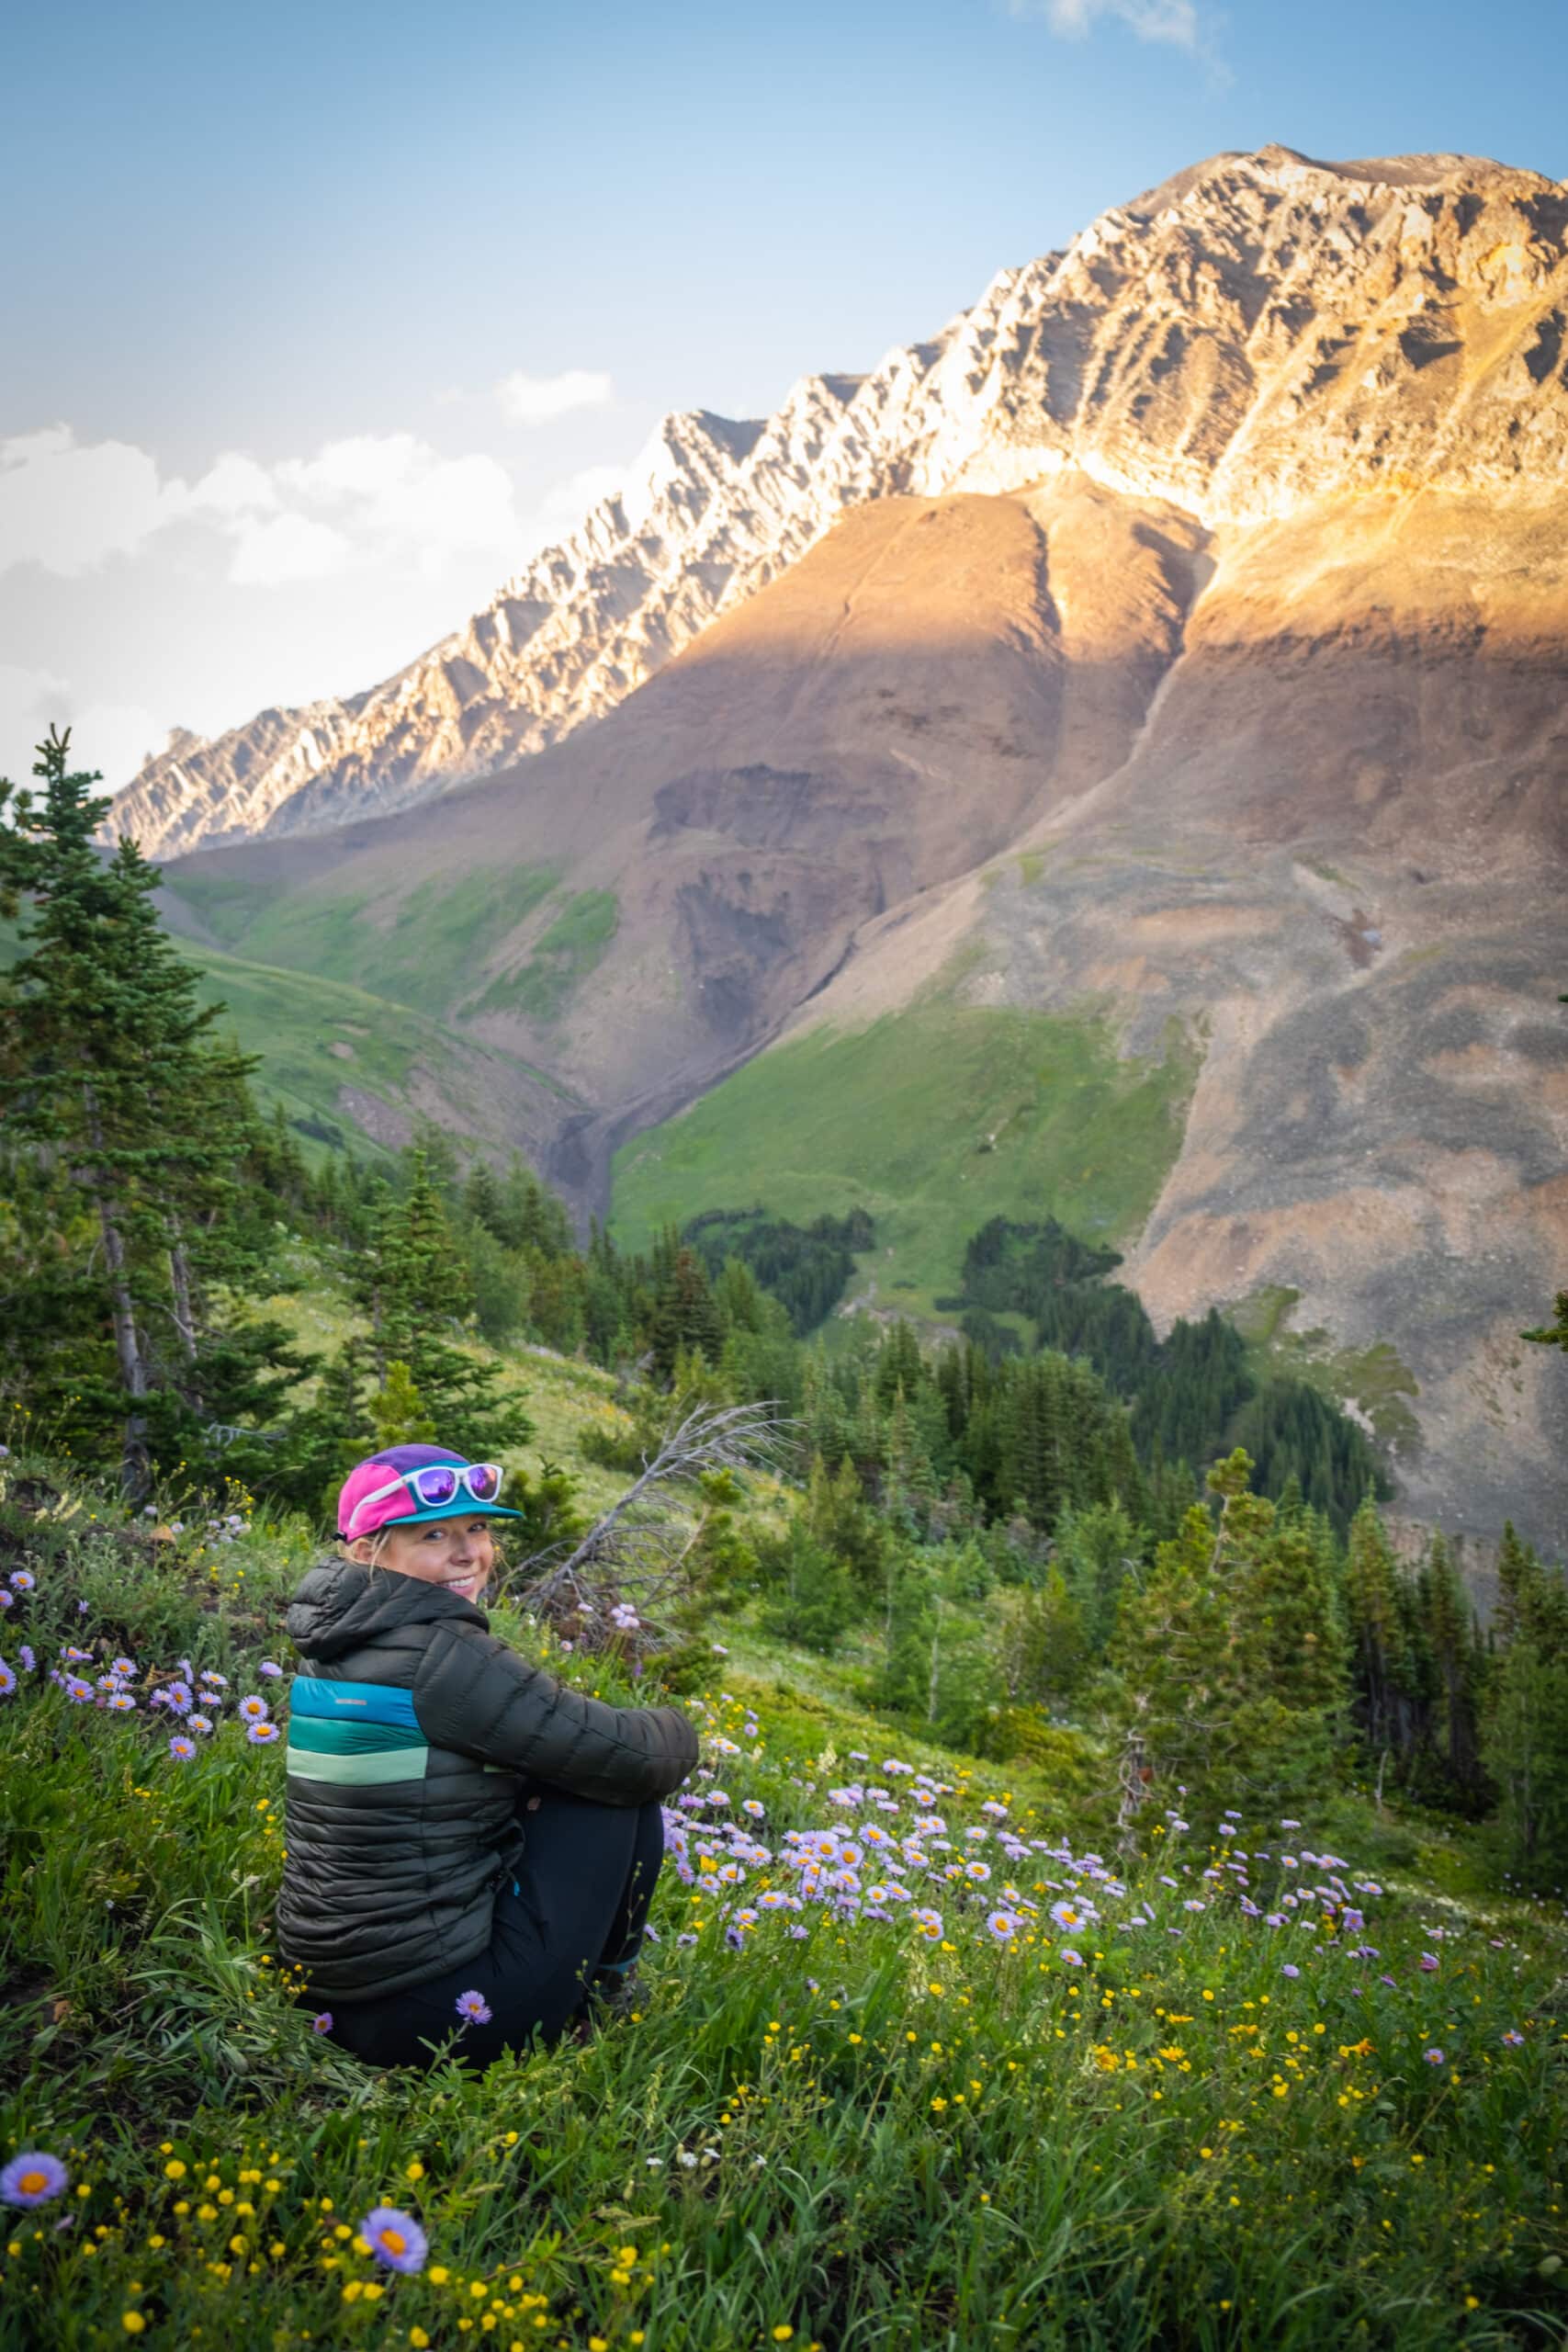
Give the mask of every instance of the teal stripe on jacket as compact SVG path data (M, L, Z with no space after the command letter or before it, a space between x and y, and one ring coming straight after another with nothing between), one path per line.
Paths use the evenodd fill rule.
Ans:
M363 1754L423 1747L427 1744L419 1729L385 1722L346 1721L299 1715L290 1712L289 1738L292 1747L327 1754Z
M287 1773L299 1779L365 1786L425 1779L430 1751L426 1743L372 1752L333 1753L300 1747L291 1738L286 1758Z
M418 1725L412 1693L401 1687L302 1675L294 1677L289 1694L291 1717L367 1722L396 1725L417 1731Z

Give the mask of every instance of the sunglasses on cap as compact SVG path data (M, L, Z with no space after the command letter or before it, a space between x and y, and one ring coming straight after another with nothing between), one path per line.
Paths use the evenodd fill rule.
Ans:
M424 1508L437 1508L454 1501L461 1487L479 1505L492 1504L498 1498L504 1474L502 1465L487 1463L467 1464L440 1463L424 1464L397 1474L389 1482L359 1498L352 1516L356 1521L367 1508L405 1489Z

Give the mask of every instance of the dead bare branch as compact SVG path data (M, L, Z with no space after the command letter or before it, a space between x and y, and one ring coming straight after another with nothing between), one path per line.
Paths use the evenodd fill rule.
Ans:
M547 1551L524 1564L524 1569L542 1570L518 1595L524 1607L557 1617L572 1604L591 1611L593 1588L634 1595L639 1611L652 1613L680 1588L684 1562L702 1532L702 1514L694 1530L682 1510L706 1476L727 1471L741 1481L758 1472L778 1474L788 1466L798 1425L774 1400L731 1406L698 1405L666 1432L634 1482L567 1555L552 1564Z

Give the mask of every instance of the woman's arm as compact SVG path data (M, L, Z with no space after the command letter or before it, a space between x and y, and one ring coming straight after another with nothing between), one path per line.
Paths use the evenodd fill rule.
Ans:
M694 1769L699 1754L696 1728L676 1707L617 1708L566 1686L501 1641L468 1623L439 1623L434 1625L412 1691L418 1723L430 1742L507 1768L571 1793L611 1804L636 1805L671 1793Z

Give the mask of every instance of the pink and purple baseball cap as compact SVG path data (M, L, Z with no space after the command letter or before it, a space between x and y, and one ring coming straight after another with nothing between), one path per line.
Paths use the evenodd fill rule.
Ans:
M503 1471L496 1463L469 1463L463 1455L428 1443L407 1443L385 1449L355 1465L340 1490L337 1513L339 1535L350 1541L377 1532L385 1526L415 1524L482 1514L488 1517L520 1518L524 1514L498 1504Z

